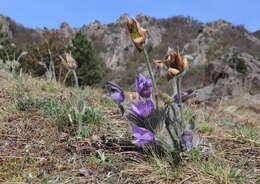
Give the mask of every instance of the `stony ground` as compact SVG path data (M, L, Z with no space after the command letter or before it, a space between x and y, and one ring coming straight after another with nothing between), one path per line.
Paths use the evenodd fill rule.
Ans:
M172 183L181 184L195 183L200 184L207 184L211 183L226 184L232 183L251 184L260 182L260 101L258 96L252 97L248 95L227 101L220 101L212 103L199 103L188 104L191 111L197 114L197 125L199 135L208 141L213 147L214 152L206 153L196 149L189 154L182 154L183 160L178 168L172 168L164 159L149 155L145 151L130 143L132 139L129 134L127 122L121 116L115 105L103 96L100 90L89 88L82 89L85 95L84 99L88 107L103 115L101 124L89 126L88 134L83 138L76 138L76 124L66 122L67 114L62 114L68 101L70 93L76 89L63 87L58 84L39 79L32 78L28 76L19 77L0 71L0 182L9 183L89 183L104 184L108 183L123 184L168 184ZM44 97L46 107L28 105L28 99L23 97L29 97L33 100Z

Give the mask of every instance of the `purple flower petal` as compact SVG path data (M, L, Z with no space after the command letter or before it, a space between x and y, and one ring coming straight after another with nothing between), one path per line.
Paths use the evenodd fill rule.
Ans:
M173 96L173 98L174 102L179 103L180 103L180 98L181 96L181 101L184 102L191 98L196 97L197 93L197 92L192 89L188 89L190 90L187 90L183 92L179 95L177 94Z
M145 119L145 117L147 117L154 109L154 105L152 101L150 100L142 101L144 100L140 99L139 100L137 104L133 103L132 104L130 111L131 112L138 116L141 119Z
M134 133L142 135L146 133L147 131L147 129L141 128L136 126L132 128L133 133L136 134Z
M117 84L110 82L108 82L106 86L106 88L107 88L109 92L108 96L110 96L113 101L117 103L121 103L125 100L125 96L123 91Z
M193 138L193 133L190 131L184 131L181 137L181 140L183 143L188 142L192 142Z
M147 144L151 142L155 141L155 135L150 131L144 128L138 127L136 126L132 128L132 131L133 135L136 139L133 143L139 146L144 146L142 145Z
M141 74L138 74L136 78L136 90L141 97L148 98L150 97L153 91L153 88L151 79L150 79L146 77Z
M180 140L182 145L184 149L184 150L191 151L192 148L193 134L191 131L184 131L182 135L181 134L181 138Z
M120 94L122 93L114 92L113 94L112 92L110 96L114 102L117 102L122 103L124 100L124 95Z
M21 56L25 56L29 53L27 51L23 51L20 55Z

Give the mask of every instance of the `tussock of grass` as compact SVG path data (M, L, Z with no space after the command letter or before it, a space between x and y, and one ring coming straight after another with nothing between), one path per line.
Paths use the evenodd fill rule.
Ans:
M201 183L207 183L207 181L213 181L216 183L226 184L237 183L244 183L246 176L245 177L245 172L243 169L235 168L231 166L223 160L210 159L206 161L200 161L191 163L191 166L195 172L196 172L200 179Z

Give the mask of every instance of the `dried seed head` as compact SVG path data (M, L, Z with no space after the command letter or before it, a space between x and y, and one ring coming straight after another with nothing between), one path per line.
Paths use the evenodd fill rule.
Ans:
M134 18L130 20L128 19L127 25L130 35L130 36L136 47L139 52L141 52L143 49L143 45L145 44L146 38L148 31L140 26L139 22L135 19Z
M77 68L77 64L73 57L72 57L71 53L65 53L66 63L66 67L71 70L75 70Z
M11 46L12 48L16 48L16 44L15 43L11 43Z
M186 57L185 56L181 56L179 52L176 53L173 49L169 47L167 52L164 58L165 59L159 60L155 60L154 62L157 66L166 70L167 70L167 79L170 80L174 78L174 77L181 76L182 73L183 75L185 70L186 71L188 67L188 62Z

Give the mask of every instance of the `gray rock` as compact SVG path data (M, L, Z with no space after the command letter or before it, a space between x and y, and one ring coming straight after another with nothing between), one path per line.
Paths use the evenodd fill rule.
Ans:
M212 85L214 84L210 85L198 90L198 94L197 95L196 100L201 101L207 101L213 98L214 98L213 95L213 93L214 85Z

